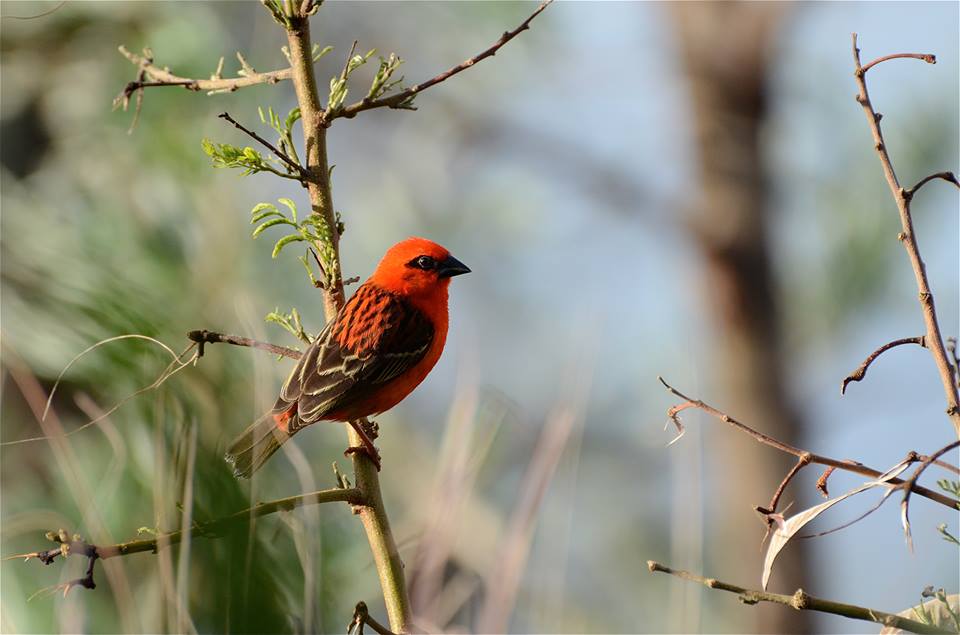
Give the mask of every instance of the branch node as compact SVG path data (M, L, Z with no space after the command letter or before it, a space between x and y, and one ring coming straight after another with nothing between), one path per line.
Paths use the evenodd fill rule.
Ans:
M802 589L799 589L792 595L791 606L798 610L804 610L809 608L811 604L811 596Z

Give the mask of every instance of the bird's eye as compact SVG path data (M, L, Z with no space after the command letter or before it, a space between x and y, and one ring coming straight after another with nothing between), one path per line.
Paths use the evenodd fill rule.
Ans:
M436 266L436 260L429 256L419 256L415 261L415 267L425 270L433 270Z

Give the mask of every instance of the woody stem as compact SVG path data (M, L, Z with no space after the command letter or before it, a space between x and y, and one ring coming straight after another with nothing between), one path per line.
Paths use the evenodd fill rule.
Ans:
M332 200L326 142L326 126L325 113L321 105L313 69L312 48L308 16L298 14L289 19L287 30L288 45L293 73L292 79L301 113L304 138L306 182L313 214L322 218L329 229L329 241L315 245L318 254L327 254L324 268L327 277L323 289L326 318L333 319L345 302L340 266L339 243L335 211ZM409 633L412 629L411 605L406 587L403 567L382 499L377 468L369 457L355 452L352 456L356 488L360 491L365 504L359 507L359 513L377 568L391 629L394 633ZM350 446L360 446L363 441L353 428L348 427Z

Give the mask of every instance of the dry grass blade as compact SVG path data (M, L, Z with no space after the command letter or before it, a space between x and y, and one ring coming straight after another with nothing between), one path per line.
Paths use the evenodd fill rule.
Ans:
M195 347L195 343L190 345L178 355L172 349L162 342L148 336L137 334L128 334L102 340L89 347L72 359L59 374L46 400L44 408L39 418L41 422L45 420L49 412L54 395L64 375L70 367L82 357L98 347L111 342L128 339L140 339L152 342L163 348L173 358L170 363L152 383L128 395L99 415L77 428L63 434L63 436L71 436L99 422L117 410L128 401L140 395L155 389L161 385L168 379L195 361L199 357L196 353L186 360L182 361L184 356ZM0 443L0 447L52 439L49 435L33 437Z

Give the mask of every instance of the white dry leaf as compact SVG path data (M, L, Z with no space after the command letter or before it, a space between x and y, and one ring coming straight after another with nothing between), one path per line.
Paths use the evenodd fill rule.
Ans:
M888 485L888 481L896 477L909 467L910 462L903 461L892 468L878 478L823 503L799 512L778 524L778 528L773 532L765 554L762 577L762 587L766 590L774 562L779 553L797 532L827 509L844 500L869 489L880 486L887 486L888 490L884 494L885 499L895 490Z

